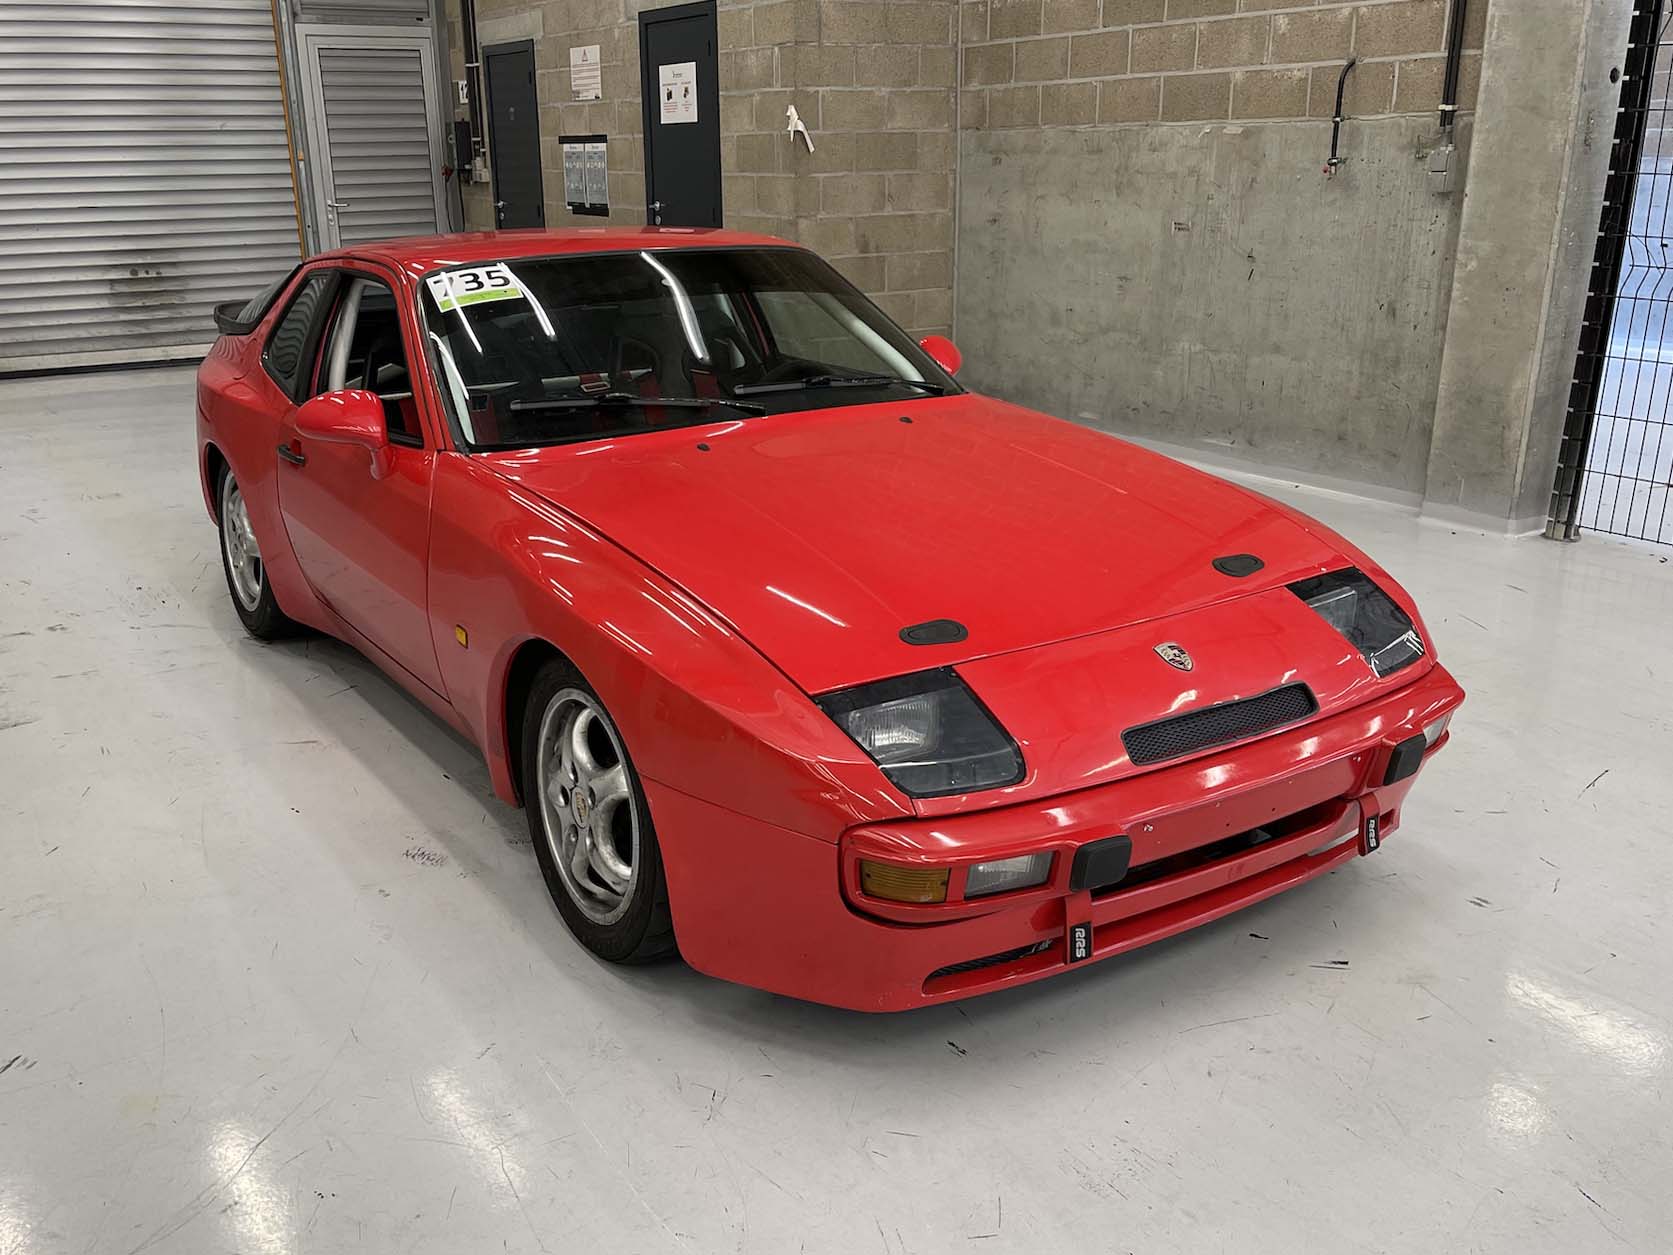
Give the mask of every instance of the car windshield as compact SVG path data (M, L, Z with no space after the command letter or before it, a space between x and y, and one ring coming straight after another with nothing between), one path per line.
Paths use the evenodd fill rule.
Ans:
M466 443L478 450L519 448L615 438L714 421L955 392L958 386L911 339L827 264L810 253L786 248L650 251L509 260L436 272L425 277L423 306L440 379Z

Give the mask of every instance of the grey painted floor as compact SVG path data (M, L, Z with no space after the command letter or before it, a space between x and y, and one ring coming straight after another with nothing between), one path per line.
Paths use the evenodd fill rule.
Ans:
M231 611L191 464L191 374L176 370L0 386L0 1255L136 1251L697 1252L1575 1252L1672 1249L1673 771L1673 568L1660 553L1597 541L1571 547L1452 534L1386 507L1286 491L1372 549L1415 591L1471 700L1385 851L1326 880L1182 939L1021 992L892 1019L840 1014L709 981L678 965L628 973L598 966L570 941L547 902L519 815L493 802L477 755L343 647L321 640L264 648L244 638Z

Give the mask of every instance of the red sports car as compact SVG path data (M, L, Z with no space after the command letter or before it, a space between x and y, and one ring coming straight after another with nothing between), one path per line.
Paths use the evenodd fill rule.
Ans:
M678 950L699 971L804 999L864 1010L906 1009L1025 983L1216 919L1376 850L1462 698L1403 589L1347 541L1282 505L1116 439L961 389L958 351L939 336L918 344L812 253L778 240L721 232L600 230L462 235L358 247L312 259L246 306L217 311L222 336L200 370L197 412L201 474L237 615L263 640L306 625L349 641L484 751L498 795L525 808L540 866L558 910L581 943L606 960L635 963Z

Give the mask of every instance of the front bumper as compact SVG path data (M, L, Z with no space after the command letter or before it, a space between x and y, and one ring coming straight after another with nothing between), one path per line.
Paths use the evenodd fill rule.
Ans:
M1072 924L1094 962L1188 930L1313 879L1361 855L1369 819L1383 838L1399 828L1402 806L1417 774L1386 784L1396 749L1463 702L1460 686L1438 665L1404 688L1351 710L1226 751L1042 802L937 819L909 820L852 829L836 845L786 832L646 780L661 842L680 947L690 965L711 975L829 1005L872 1011L898 1010L956 999L1037 980L1069 968ZM1057 852L1050 881L1042 888L940 907L904 907L868 900L857 889L858 858L953 866L1045 849ZM1071 890L1068 874L1076 848L1114 836L1132 840L1131 869L1126 879L1102 891ZM1444 736L1423 759L1447 744Z

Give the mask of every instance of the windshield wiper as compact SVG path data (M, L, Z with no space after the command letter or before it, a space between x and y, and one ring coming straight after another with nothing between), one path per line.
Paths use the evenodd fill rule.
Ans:
M739 395L756 395L829 388L874 387L899 385L919 389L938 396L947 393L944 385L922 380L913 380L885 374L863 375L844 375L820 374L797 380L739 385L732 390Z
M509 406L511 413L534 413L586 409L613 408L656 408L706 410L713 408L728 408L755 416L764 416L769 412L765 406L719 398L671 397L640 396L621 392L608 392L593 396L540 400L515 400Z

